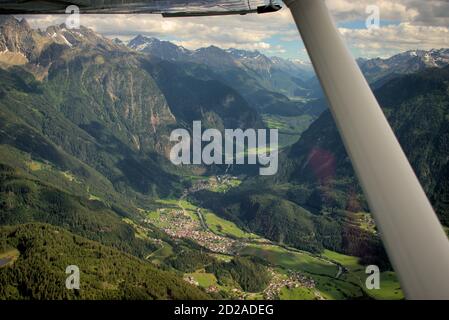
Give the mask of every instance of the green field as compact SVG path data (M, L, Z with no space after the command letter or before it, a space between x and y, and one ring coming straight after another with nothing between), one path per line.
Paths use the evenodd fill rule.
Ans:
M279 299L282 300L315 300L316 298L315 294L313 289L311 289L304 287L292 288L290 289L286 287L283 287L280 292L279 295Z
M186 200L179 200L178 203L179 207L184 210L186 214L187 214L195 221L199 222L199 218L197 212L198 207Z
M393 299L404 299L404 295L401 289L400 290L400 285L396 276L393 272L388 271L388 272L381 272L380 289L378 290L366 290L367 294L376 299L392 300Z
M202 210L204 218L209 229L213 232L220 235L229 236L236 238L254 239L261 238L254 234L246 232L242 230L236 225L232 222L221 218L216 215L210 211Z
M37 171L45 169L50 169L50 166L38 161L32 160L30 160L26 162L26 163L28 167L31 171Z
M388 300L393 299L403 299L404 296L400 288L399 282L394 272L389 271L381 272L380 277L380 289L376 289L368 290L365 285L365 281L368 275L365 272L365 267L359 264L357 258L330 251L325 249L323 256L344 266L350 272L342 274L341 279L342 280L359 285L364 291L366 295L376 299L384 299Z
M150 238L149 238L146 230L141 226L133 222L131 219L127 218L123 218L122 221L132 226L135 232L135 237L139 239L146 240L150 240Z
M355 284L340 280L334 278L338 271L338 266L330 262L305 252L292 252L280 247L270 245L256 246L252 245L243 249L241 254L248 254L255 255L268 261L273 264L288 270L292 270L303 273L311 278L315 281L316 289L324 299L341 299L359 297L363 295L361 288ZM283 299L290 295L294 296L298 299L316 299L316 295L310 296L304 288L292 291L284 287L281 292Z
M336 300L340 300L356 298L363 296L363 290L358 286L349 282L329 277L322 276L318 276L314 275L313 278L315 280L316 288L321 294L325 299Z
M68 171L63 171L65 172L61 172L61 173L64 177L65 178L71 182L74 181L76 182L77 180L75 176L71 173Z
M343 275L341 279L352 283L359 284L362 289L364 290L365 294L375 299L384 300L391 300L404 299L404 295L402 291L398 280L394 272L389 271L381 272L380 277L380 289L376 289L368 290L365 285L365 282L368 275L365 272L365 267L362 266L358 269L352 270L348 273Z
M365 267L360 265L356 257L349 256L328 250L323 251L321 258L306 252L293 252L278 246L270 245L251 245L242 249L240 253L260 257L274 265L290 270L298 271L308 275L314 279L316 288L325 299L345 299L366 296L376 299L403 299L404 297L397 279L394 273L389 271L381 273L380 290L368 290L365 286L365 282L367 275L365 272ZM305 290L284 288L281 292L280 298L285 299L289 297L297 297L292 299L310 298ZM339 278L335 278L339 269L338 264L346 268L348 272L342 273Z
M160 265L162 261L173 254L173 250L171 246L169 244L165 243L164 243L162 247L154 252L147 256L147 260L149 260L153 263L157 265Z
M332 251L328 250L324 250L323 254L322 255L323 257L342 265L348 268L349 269L355 268L359 268L360 266L358 262L358 258L356 257L346 255Z
M91 200L101 201L102 199L99 197L95 195L91 194L89 194L88 199Z
M18 250L14 249L8 249L1 252L0 253L0 267L4 267L12 265L18 258L20 256L20 252ZM1 250L2 250L1 246L0 249Z
M158 205L160 205L164 207L171 207L175 208L178 207L178 199L158 199L154 202Z
M300 137L303 132L307 129L314 119L310 115L294 116L283 116L267 114L263 114L262 118L266 126L271 129L279 129L279 147L282 148L286 147L296 142Z
M185 276L190 276L196 280L201 287L206 288L207 288L213 285L217 285L217 280L214 274L197 271L198 272L190 273L186 273Z
M323 259L316 257L311 254L304 252L292 252L280 247L272 245L256 245L252 244L247 246L241 250L240 254L245 255L253 255L262 258L267 261L276 266L280 266L286 269L330 276L335 276L339 268L334 264Z
M160 218L161 212L159 210L156 210L152 211L147 211L146 214L149 219L153 221L157 221L161 219Z
M220 261L226 262L230 262L233 258L233 256L229 255L214 253L212 253L211 256L213 256L215 258Z

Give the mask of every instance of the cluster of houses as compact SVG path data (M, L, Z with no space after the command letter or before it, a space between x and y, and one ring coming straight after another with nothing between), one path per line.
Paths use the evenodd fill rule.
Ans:
M197 282L194 277L189 275L188 277L186 274L186 277L185 275L183 279L185 279L183 280L195 286L199 286L198 280Z
M193 240L202 246L216 253L230 254L237 245L236 241L232 239L214 234L213 232L207 230L203 230L199 222L183 212L183 210L175 209L170 210L164 209L159 209L160 217L158 223L163 226L163 230L170 236L174 238L187 238Z
M292 271L289 271L288 277L286 278L274 272L274 270L270 269L270 272L272 276L272 280L264 291L263 293L265 299L270 300L278 299L280 292L282 288L286 287L290 289L301 287L312 289L316 288L315 287L315 281L312 279L300 273Z

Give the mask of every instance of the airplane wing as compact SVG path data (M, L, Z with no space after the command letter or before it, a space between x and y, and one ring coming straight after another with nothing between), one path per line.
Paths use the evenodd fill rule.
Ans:
M69 1L61 0L18 0L14 1L10 0L0 0L0 14L61 14L66 13L66 8L71 5L76 5L79 9L81 13L102 13L115 14L122 13L126 14L147 13L161 14L165 17L188 16L232 15L232 14L263 13L278 11L281 7L276 1L262 0L95 0L91 1L81 0L73 0Z

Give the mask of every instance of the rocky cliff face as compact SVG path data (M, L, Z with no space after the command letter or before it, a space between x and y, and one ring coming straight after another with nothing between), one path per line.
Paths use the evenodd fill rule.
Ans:
M2 86L0 97L0 109L4 114L5 138L11 145L27 152L36 152L46 160L62 165L57 158L46 156L43 148L30 145L30 141L24 140L20 146L8 138L15 135L8 122L15 121L26 124L60 149L97 170L122 189L131 188L143 193L159 193L158 187L168 192L172 187L171 172L177 171L167 160L172 144L168 139L173 128L190 128L194 119L218 128L259 127L263 125L257 112L249 107L244 98L237 92L222 82L210 79L211 69L203 68L201 73L193 72L188 66L174 62L164 62L141 54L115 41L107 39L87 28L67 29L65 25L52 26L43 31L31 29L25 20L19 21L13 17L4 17L0 22L0 37L3 50L0 54L0 79ZM1 59L10 54L23 60Z
M31 60L35 59L39 52L39 48L37 42L39 35L31 29L25 19L19 21L9 16L0 16L0 62L3 62L11 64L23 64Z
M49 27L44 31L31 29L25 19L19 21L12 16L1 17L0 24L0 57L8 56L8 59L3 59L3 63L10 66L19 64L45 83L59 98L56 107L78 126L88 126L97 121L108 128L122 140L137 150L148 151L154 149L164 154L166 152L164 144L168 144L166 127L175 123L175 119L164 97L149 74L142 70L140 63L127 48L116 44L87 28L69 29L63 24Z

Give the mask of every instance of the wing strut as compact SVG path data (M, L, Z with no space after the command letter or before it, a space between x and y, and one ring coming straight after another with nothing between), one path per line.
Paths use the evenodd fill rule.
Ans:
M283 0L291 11L321 84L328 99L330 108L367 199L390 259L396 271L407 299L449 299L449 242L436 215L369 86L339 33L323 0Z

